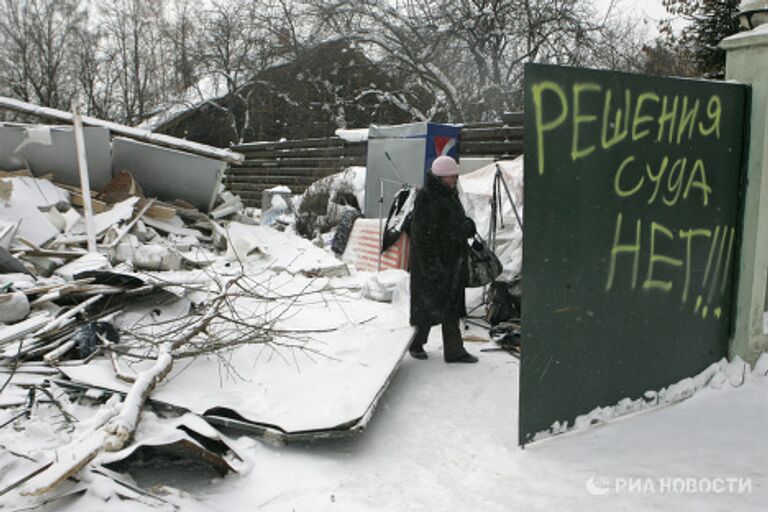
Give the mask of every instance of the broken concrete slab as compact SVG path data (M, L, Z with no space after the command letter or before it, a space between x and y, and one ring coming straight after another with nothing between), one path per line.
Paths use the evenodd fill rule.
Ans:
M252 258L276 271L285 271L291 274L301 274L319 276L343 276L349 273L345 264L326 251L315 246L305 239L275 230L267 226L255 225L247 225L231 221L225 230L227 241L228 239L226 258L231 261L245 262Z
M12 200L31 204L40 209L53 207L59 203L69 203L70 198L68 191L47 180L43 179L28 177L12 177L1 180L10 184L12 188Z
M148 217L146 217L142 220L144 224L166 233L179 235L182 236L191 236L203 240L208 239L203 234L196 230L184 227L182 221L181 226L172 222L164 221Z

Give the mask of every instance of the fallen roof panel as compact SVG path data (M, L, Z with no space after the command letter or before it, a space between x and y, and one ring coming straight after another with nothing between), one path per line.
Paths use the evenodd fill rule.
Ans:
M39 126L0 126L0 168L8 170L23 169L27 168L34 174L40 176L51 172L55 174L57 181L68 185L80 187L80 179L73 127ZM112 180L112 167L109 131L103 128L89 127L83 130L85 148L88 165L88 170L91 187L96 191ZM47 136L39 136L40 133L47 133Z
M243 161L245 155L238 153L162 134L158 134L148 131L86 116L81 116L83 124L87 126L96 126L106 128L112 133L155 144L182 150L232 163L238 163ZM41 117L54 119L67 122L74 122L72 113L0 96L0 107Z
M187 201L203 211L208 211L213 205L225 166L222 161L136 141L116 136L113 140L113 166L116 171L129 171L140 185L147 196L168 200L181 199Z
M303 349L257 345L240 347L223 358L199 358L187 366L183 360L176 364L172 373L153 393L152 400L182 408L210 418L210 422L256 433L264 432L286 440L332 437L358 433L368 422L378 401L394 374L407 348L411 332L407 317L390 305L361 301L362 307L379 313L373 320L365 324L347 325L333 332L313 334L313 340ZM60 368L74 382L125 393L129 387L116 379L110 363L105 360L93 360L87 365Z

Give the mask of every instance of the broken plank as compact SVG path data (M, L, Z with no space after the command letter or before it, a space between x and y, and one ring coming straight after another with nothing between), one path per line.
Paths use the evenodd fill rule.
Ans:
M23 177L35 177L29 169L19 169L21 170L10 171L4 170L0 170L0 178Z
M72 205L82 208L84 207L84 199L82 193L79 189L74 189L76 190L71 190L71 196L70 201ZM92 208L94 213L101 213L107 210L109 206L106 202L93 198L91 198L91 202ZM75 187L69 187L71 189Z
M154 202L145 215L160 220L168 220L174 217L177 213L176 208L163 204L158 201L153 199Z
M60 373L57 369L37 363L20 363L12 372L10 368L4 367L0 367L0 374L7 374L9 373L38 375L49 376L60 375Z
M45 313L31 316L25 320L17 323L0 328L0 345L16 340L39 329L47 324L51 319L51 315L47 312Z
M78 279L67 283L42 286L28 289L21 291L27 295L32 295L48 293L48 292L64 288L64 289L76 286L86 285L91 283L96 279L92 277L87 277L89 278Z
M80 257L88 253L84 251L69 251L45 249L40 247L32 242L21 236L17 236L15 239L32 250L25 250L24 253L26 256L43 257L72 258Z
M71 319L76 315L80 313L96 302L104 297L104 295L100 294L88 299L77 306L69 310L65 313L59 316L41 329L35 332L35 336L42 336L66 325L67 321Z
M95 431L86 433L71 443L56 451L54 459L43 471L39 472L27 482L21 494L31 496L39 496L50 491L83 468L87 464L101 451L106 434L103 428L99 428Z

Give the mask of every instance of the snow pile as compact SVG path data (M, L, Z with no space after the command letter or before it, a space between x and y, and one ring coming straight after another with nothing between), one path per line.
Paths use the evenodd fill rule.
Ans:
M363 286L362 291L363 296L370 299L382 302L393 302L393 300L396 290L401 289L403 282L407 282L410 276L407 271L399 269L388 269L376 273L372 273L370 277Z
M99 457L104 450L122 451L120 456L132 456L132 441L194 446L196 437L169 427L159 436L133 435L148 395L202 415L218 407L227 407L282 434L281 425L303 431L363 429L384 386L402 357L408 334L399 334L400 343L391 343L392 332L409 330L407 320L397 308L360 298L361 281L330 282L332 276L348 277L347 266L328 252L293 233L255 224L238 197L220 190L218 206L206 215L184 201L164 204L145 197L132 179L113 179L93 200L96 244L86 251L85 224L77 208L82 194L41 179L13 174L0 182L1 209L0 298L0 322L0 372L8 375L0 392L0 426L15 422L37 444L32 417L39 415L34 393L48 397L42 408L57 407L63 411L75 402L63 393L51 398L48 379L66 375L60 367L67 366L75 383L106 417L97 425L81 424L76 434L52 443L38 458L16 472L9 470L24 453L0 461L0 489L10 485L19 506L33 504L33 496L57 497L62 493L86 494L108 501L119 478L108 477L103 488L89 485L105 472ZM353 199L365 176L353 170L328 181L329 189ZM116 335L107 339L83 334L96 321L110 326ZM116 408L102 400L104 393L93 386L123 392L127 398ZM203 420L186 419L184 425L205 436L213 435ZM279 357L262 361L258 379L247 378L265 350ZM271 206L287 210L288 203L277 194ZM221 364L226 361L226 372L232 372L223 389ZM67 479L75 474L81 480L76 491ZM220 470L227 464L205 454ZM173 364L188 357L196 364ZM355 390L348 389L345 378L355 382ZM0 430L0 445L5 446L6 434ZM304 401L309 393L312 413ZM114 201L105 199L108 188Z
M750 379L764 379L768 373L768 354L763 354L751 372L748 364L738 357L729 363L725 358L711 365L698 375L684 379L658 391L648 390L642 398L634 399L626 398L611 406L599 407L587 414L578 416L572 426L566 421L553 423L549 431L539 432L534 436L533 441L538 441L556 435L568 432L583 431L594 425L605 423L620 417L641 412L661 406L673 404L690 398L703 390L719 390L727 385L732 388L737 388L743 385Z
M347 142L363 142L368 140L369 128L362 128L360 129L337 129L335 132L336 135Z

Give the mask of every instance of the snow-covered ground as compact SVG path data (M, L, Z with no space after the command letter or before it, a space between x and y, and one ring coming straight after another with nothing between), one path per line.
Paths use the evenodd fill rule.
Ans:
M766 461L768 450L762 438L768 427L768 378L764 376L767 364L734 387L727 383L719 389L707 388L682 403L639 414L584 432L564 435L520 449L517 445L517 360L502 352L482 353L479 365L451 366L440 361L439 333L435 332L426 348L432 357L426 362L406 358L365 433L359 438L306 445L272 446L247 437L234 440L250 466L248 473L206 483L197 478L185 481L178 473L157 471L157 481L170 481L190 494L177 498L182 510L249 511L401 511L405 510L488 511L531 510L664 510L689 511L715 510L764 511L768 495ZM56 510L137 510L136 505L111 504L108 508L91 496ZM469 349L477 354L484 344L475 344Z
M522 449L516 446L518 361L503 352L482 353L478 366L450 366L439 359L439 334L435 332L427 348L433 356L427 361L405 360L367 431L360 439L303 446L268 446L242 438L239 445L252 456L253 469L246 476L224 480L196 493L208 507L224 511L257 510L336 511L471 510L494 511L527 510L664 510L691 511L714 510L764 510L768 497L768 471L765 464L768 448L761 438L768 427L768 377L750 374L739 388L705 389L687 401L620 420L585 432L561 436ZM695 492L688 479L695 479L698 491L711 484L711 492Z
M684 402L638 414L583 432L567 434L522 448L517 447L517 395L518 361L504 352L483 352L478 365L445 365L440 357L440 334L435 330L427 347L431 359L423 362L406 357L366 432L357 438L304 445L275 446L243 436L233 441L251 468L247 473L209 482L161 470L140 482L145 485L169 480L188 494L175 497L182 510L249 511L401 511L405 510L486 511L532 510L627 511L667 510L686 511L724 510L763 511L768 500L767 448L761 437L768 428L768 364L761 364L761 371L734 380L736 387L725 381L740 374L734 364L718 372L721 388L708 387ZM90 495L55 510L137 510L137 504L104 503ZM471 344L470 350L476 353L486 344Z

